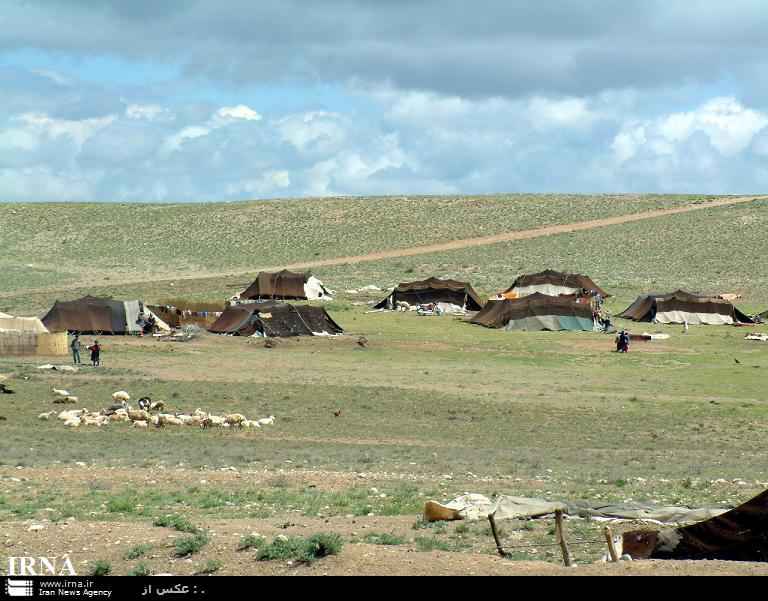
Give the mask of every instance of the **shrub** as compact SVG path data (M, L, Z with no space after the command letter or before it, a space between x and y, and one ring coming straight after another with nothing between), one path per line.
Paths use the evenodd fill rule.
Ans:
M174 553L176 557L184 557L198 553L209 541L208 535L204 532L199 532L196 534L180 538L175 541L175 549Z
M97 560L91 567L89 574L91 576L106 576L110 574L112 570L111 562L104 560Z
M212 574L217 572L223 567L223 563L219 560L214 559L210 559L199 569L195 573L194 575L201 575Z
M387 546L395 546L405 544L405 539L399 536L389 533L371 533L364 538L366 543Z
M152 571L147 564L141 562L138 564L128 572L128 576L135 576L144 577L152 575Z
M124 556L126 560L130 560L137 559L142 557L152 549L152 545L148 544L140 544L133 547L126 552Z
M260 549L256 557L257 561L288 560L294 560L309 563L322 558L340 553L343 546L342 538L338 534L332 533L314 535L306 539L302 537L280 537L275 539L268 545Z
M164 527L171 528L178 531L195 534L201 531L184 517L176 514L171 515L159 516L154 520L153 525L159 527Z
M237 548L237 551L243 551L248 550L253 548L257 548L264 542L264 538L258 535L249 534L241 537L240 542Z

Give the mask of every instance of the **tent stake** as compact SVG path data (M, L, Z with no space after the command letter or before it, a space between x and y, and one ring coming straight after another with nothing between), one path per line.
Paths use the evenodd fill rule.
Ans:
M563 510L555 510L556 540L560 545L563 557L564 567L572 567L572 561L570 553L567 545L563 523Z
M604 529L604 535L606 540L611 561L615 563L619 561L619 557L614 543L612 531L607 525Z
M501 557L505 558L508 556L501 545L495 521L495 512L488 515L488 519L490 524L491 531L494 538L498 553Z

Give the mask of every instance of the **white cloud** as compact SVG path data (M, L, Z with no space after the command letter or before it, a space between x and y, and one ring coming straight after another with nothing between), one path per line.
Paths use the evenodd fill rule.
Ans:
M168 153L180 150L185 141L203 137L209 135L212 131L241 122L256 122L262 119L261 115L245 105L239 105L232 107L220 107L204 124L188 126L174 134L168 136L162 146L161 152Z
M258 121L262 119L261 115L249 107L243 104L232 107L221 107L216 113L216 117L225 120L235 120Z
M286 117L278 120L276 126L282 140L289 143L302 152L328 153L337 150L346 142L346 126L341 115L329 112L315 111Z
M86 140L102 129L108 126L115 121L116 117L112 115L81 120L69 120L55 119L44 113L24 113L16 118L17 122L21 123L27 130L48 138L68 137L81 147Z
M641 153L649 153L655 155L673 155L678 148L697 134L705 135L712 147L725 157L731 157L743 152L750 146L756 135L768 125L768 115L756 110L745 107L734 98L723 97L710 100L693 111L674 113L643 121L626 124L615 137L612 146L616 158L620 163L629 160Z
M125 111L125 116L130 119L135 120L145 120L149 121L168 120L173 120L175 116L169 109L155 104L148 105L134 104L127 104Z

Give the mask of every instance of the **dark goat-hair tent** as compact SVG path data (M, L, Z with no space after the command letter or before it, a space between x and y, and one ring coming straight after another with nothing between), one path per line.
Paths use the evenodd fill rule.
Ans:
M721 515L689 526L659 531L631 531L623 534L623 551L635 559L704 560L723 560L753 562L768 562L768 490L751 500Z
M573 331L593 331L594 327L593 313L590 304L578 301L574 296L551 296L538 293L533 294L519 299L492 300L488 302L482 310L468 321L471 323L491 328L514 330L539 331L543 330L556 331L566 330Z
M269 337L309 336L322 333L334 335L343 333L343 329L333 320L324 308L311 306L293 305L285 303L266 302L235 305L229 306L209 329L211 333L245 336L259 335Z
M142 328L137 322L142 313L146 316L153 315L159 327L167 329L167 325L150 311L141 301L122 301L109 298L101 298L89 296L71 301L56 301L54 305L42 319L43 323L50 332L74 331L85 333L118 335L135 334L141 332Z
M287 300L305 300L319 298L330 297L330 292L310 273L300 273L285 270L277 272L260 272L252 284L239 296L243 299L250 300L270 299ZM309 295L307 288L311 281L311 289Z
M737 323L749 324L755 321L736 308L731 302L716 297L693 294L680 290L666 294L652 293L638 297L619 317L640 322L677 323L720 325L727 325Z
M376 309L387 309L394 310L397 306L397 302L406 302L411 305L437 303L443 302L460 306L472 311L480 310L484 303L469 283L452 280L444 280L436 278L430 278L425 280L399 284L389 295L375 306Z
M523 275L518 277L509 289L503 292L501 296L517 293L517 296L522 297L535 293L548 294L552 296L578 294L583 290L587 290L592 294L600 294L604 299L612 296L601 288L587 275L564 273L551 270L546 270L539 273Z

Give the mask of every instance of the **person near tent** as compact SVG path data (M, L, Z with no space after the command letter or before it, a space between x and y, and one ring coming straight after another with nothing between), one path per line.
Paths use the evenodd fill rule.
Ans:
M88 349L91 354L91 358L92 366L95 367L100 366L100 356L101 348L97 339L93 345L89 346Z
M622 353L628 353L630 345L630 338L629 334L625 329L619 332L616 338L617 352Z
M75 333L74 338L70 344L70 348L72 352L73 360L73 364L77 365L81 363L80 354L81 344L79 336L79 333Z

